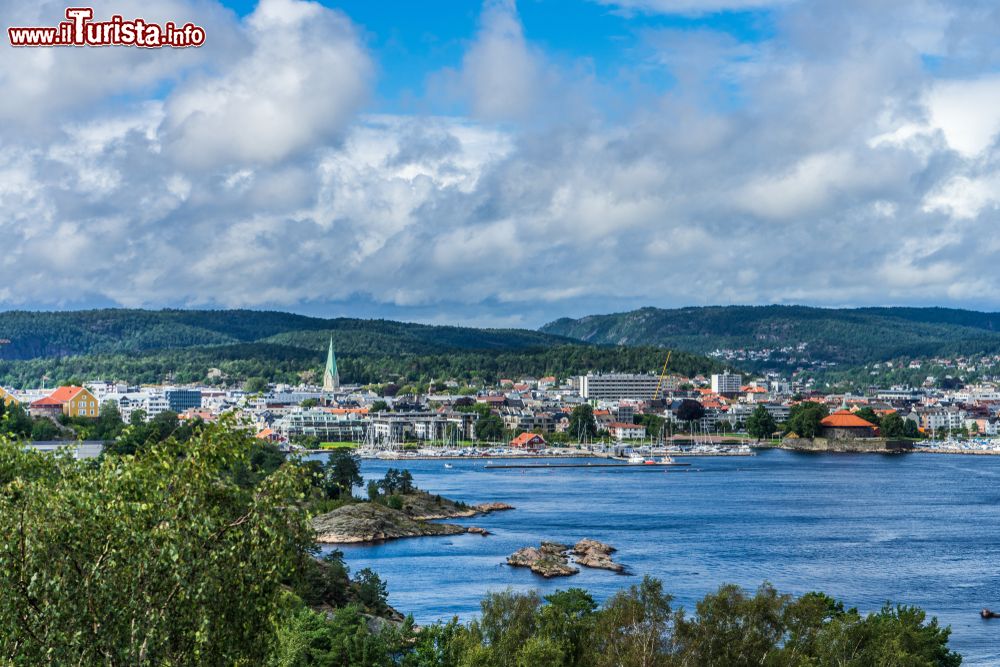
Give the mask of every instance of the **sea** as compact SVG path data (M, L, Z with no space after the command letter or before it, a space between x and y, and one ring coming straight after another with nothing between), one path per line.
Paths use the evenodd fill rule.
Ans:
M648 575L660 578L677 605L693 611L695 601L727 582L753 590L764 581L787 593L824 592L863 612L876 611L886 602L916 605L952 629L951 647L963 654L965 665L1000 665L1000 620L981 620L979 612L984 606L1000 611L1000 457L926 454L894 455L810 453L760 449L757 456L683 458L689 467L667 468L641 466L510 469L485 469L486 460L363 461L364 478L380 478L389 467L410 469L419 488L467 503L498 501L514 504L514 510L452 522L484 527L493 534L402 539L378 544L340 546L351 569L374 568L388 584L390 604L424 624L457 616L465 621L478 614L480 598L489 591L538 589L542 594L570 587L585 587L599 602ZM617 547L616 560L627 566L631 576L583 568L577 576L546 580L526 570L505 565L506 557L518 549L547 539L570 544L586 536ZM559 459L548 463L594 463L596 459Z

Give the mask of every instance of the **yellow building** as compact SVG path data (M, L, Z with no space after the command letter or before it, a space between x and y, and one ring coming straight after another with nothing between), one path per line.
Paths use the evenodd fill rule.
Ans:
M12 404L19 404L19 401L11 394L6 390L0 387L0 401L1 399L6 407Z
M36 416L60 412L71 417L87 417L96 418L99 414L99 406L97 400L90 391L85 388L76 386L65 386L57 389L49 396L32 403L29 411Z

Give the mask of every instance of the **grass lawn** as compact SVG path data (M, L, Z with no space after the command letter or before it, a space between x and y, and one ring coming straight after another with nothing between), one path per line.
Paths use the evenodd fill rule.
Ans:
M325 449L355 448L359 447L360 443L349 441L340 441L338 442L324 442L320 443L320 448Z

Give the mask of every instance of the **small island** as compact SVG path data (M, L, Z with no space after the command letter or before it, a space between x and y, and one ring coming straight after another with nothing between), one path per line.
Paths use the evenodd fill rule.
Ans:
M527 567L533 572L547 578L562 576L569 576L579 573L580 569L570 564L569 560L572 555L575 563L589 568L609 570L621 574L625 573L625 567L621 564L613 561L610 555L617 550L610 545L586 538L572 546L549 541L542 541L539 547L524 547L508 557L507 564L516 567Z
M365 543L412 537L452 535L470 533L486 536L489 532L479 527L433 522L438 519L468 518L498 511L513 509L509 504L494 502L470 505L426 492L414 486L411 474L405 470L389 469L383 479L368 483L368 501L351 497L334 509L315 516L312 521L317 543L330 544Z

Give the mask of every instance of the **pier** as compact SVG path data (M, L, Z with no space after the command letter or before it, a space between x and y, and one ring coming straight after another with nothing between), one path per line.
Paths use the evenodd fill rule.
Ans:
M645 469L679 467L688 467L692 465L691 463L660 463L660 462L637 464L619 463L582 463L570 463L540 464L536 463L526 464L486 464L484 469L542 469L565 468L609 468L632 469Z

